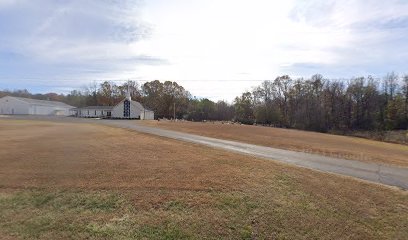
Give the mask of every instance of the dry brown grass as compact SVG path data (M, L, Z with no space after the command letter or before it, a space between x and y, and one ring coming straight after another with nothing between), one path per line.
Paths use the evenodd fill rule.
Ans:
M63 238L110 238L162 239L203 238L215 239L224 238L264 238L383 239L387 238L404 239L408 238L408 194L400 190L344 177L317 172L192 144L104 126L82 124L0 120L0 237L18 237L50 239Z
M296 130L275 128L268 127L231 124L191 122L152 121L151 121L142 121L141 123L150 126L196 134L204 136L237 141L266 146L297 151L306 152L348 159L370 162L376 162L408 167L408 146L404 145L388 143L359 138Z

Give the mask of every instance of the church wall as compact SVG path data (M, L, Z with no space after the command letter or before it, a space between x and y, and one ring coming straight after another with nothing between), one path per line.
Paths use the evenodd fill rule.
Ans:
M130 118L137 119L135 118L140 118L141 112L143 109L140 104L134 101L131 101L130 112ZM112 109L112 118L124 118L124 100L123 100Z

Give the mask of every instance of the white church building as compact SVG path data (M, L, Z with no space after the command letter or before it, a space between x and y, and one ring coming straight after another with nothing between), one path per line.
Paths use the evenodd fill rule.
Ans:
M62 102L41 100L26 98L17 97L9 96L4 97L0 98L0 114L3 115L54 115L67 116L72 114L70 110L75 107L69 105Z
M79 108L72 109L76 117L94 118L102 118L123 119L131 119L150 120L154 120L154 112L142 106L139 102L131 100L130 94L127 94L126 98L114 106L91 106Z

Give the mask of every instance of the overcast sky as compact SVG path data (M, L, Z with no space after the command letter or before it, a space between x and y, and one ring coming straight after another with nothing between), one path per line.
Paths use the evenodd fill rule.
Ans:
M369 74L380 77L393 70L400 74L408 72L408 0L303 0L272 1L268 0L102 0L0 0L0 89L27 89L33 92L64 92L84 86L93 81L112 80L117 81L129 79L136 80L176 80L195 96L229 100L263 80L272 79L279 75L288 74L294 77L309 77L315 73L320 73L329 78L346 78Z

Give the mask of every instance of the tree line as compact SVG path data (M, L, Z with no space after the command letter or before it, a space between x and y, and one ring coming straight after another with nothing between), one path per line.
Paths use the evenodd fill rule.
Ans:
M67 95L54 93L40 94L32 94L26 90L0 91L0 97L9 95L47 100L61 101L76 107L90 106L115 105L125 97L126 92L130 91L133 99L140 102L146 107L154 111L157 118L172 118L175 113L176 118L197 121L209 120L232 121L248 124L258 124L324 132L336 130L344 131L355 130L384 130L407 129L408 123L408 74L401 77L394 73L390 73L380 80L376 79L370 76L353 78L348 80L334 80L326 79L319 73L307 79L292 79L289 75L280 76L273 80L267 80L236 97L232 103L221 101L215 102L205 98L195 98L183 87L176 82L168 81L161 82L157 80L148 82L141 85L134 81L128 81L121 84L107 81L99 84L93 83L84 89L72 91Z
M293 80L287 75L278 77L273 81L265 81L251 91L245 92L234 100L236 120L250 124L258 123L283 127L325 132L335 130L384 130L407 129L408 123L408 75L401 78L394 73L389 73L381 80L377 80L370 76L354 78L349 80L329 80L318 74L313 76L309 79L301 79Z

